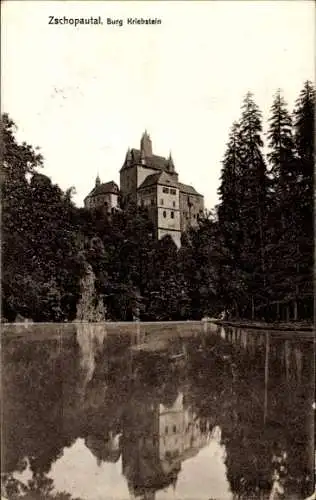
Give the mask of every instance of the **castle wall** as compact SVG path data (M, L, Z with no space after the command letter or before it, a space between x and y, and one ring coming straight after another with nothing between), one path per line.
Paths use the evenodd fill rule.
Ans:
M158 239L162 239L164 236L169 235L173 240L178 248L182 247L181 246L181 232L179 231L174 231L166 229L160 229L159 227L158 232Z
M142 165L138 165L137 168L137 188L142 184L148 175L154 174L158 172L157 170L141 166Z
M158 237L160 239L167 234L169 233L179 248L181 245L180 222L179 199L179 189L172 187L157 185L157 215Z
M172 210L177 211L179 210L179 189L174 187L158 185L157 188L157 197L158 207Z
M142 189L138 192L138 205L148 208L151 207L155 207L156 210L157 202L157 187L158 186L154 185L146 188Z
M113 193L109 193L109 206L112 208L118 208L119 204L118 203L118 195Z
M84 202L85 206L85 208L90 209L105 207L110 210L113 208L118 208L118 195L113 193L106 193L91 197L90 196L86 198Z
M136 200L137 182L137 166L130 166L132 167L124 168L120 173L120 189L123 199L127 197Z
M197 226L198 220L198 215L202 214L204 209L204 197L180 192L179 201L180 210L181 216L181 224L180 228L182 233L187 230L189 226Z

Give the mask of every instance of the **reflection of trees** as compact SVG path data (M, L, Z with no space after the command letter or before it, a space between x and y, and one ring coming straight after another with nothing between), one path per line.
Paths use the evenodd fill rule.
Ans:
M3 375L3 397L5 401L3 408L3 462L2 467L4 472L21 471L25 468L25 457L29 459L31 471L35 474L48 473L52 463L60 457L65 447L70 446L78 437L105 436L113 429L120 429L120 420L128 388L126 381L129 375L122 359L108 356L116 352L114 337L109 340L104 340L95 356L95 366L90 374L90 366L82 362L82 352L89 364L89 353L80 349L74 337L38 341L8 340L3 341L3 359L6 369ZM117 349L122 355L123 349Z
M0 493L11 500L17 500L21 498L25 500L81 500L78 498L74 499L70 494L63 492L53 493L53 480L52 480L41 474L35 474L32 480L28 481L27 485L21 483L10 475L8 475L2 479L2 491Z
M30 465L33 472L48 472L51 463L59 457L64 446L72 443L74 436L64 434L63 418L65 381L74 387L77 369L72 338L69 343L65 342L61 351L58 340L45 341L17 342L12 342L4 346L4 352L3 359L6 369L3 374L3 390L5 403L3 409L3 467L5 471L11 471L16 469L18 465L25 457L29 457Z
M311 383L313 362L309 346L294 346L292 365L284 355L284 340L271 341L268 387L268 416L266 425L263 425L263 418L265 382L264 374L265 358L264 342L258 337L243 345L235 339L230 352L220 341L214 346L214 339L205 343L202 349L195 345L193 349L188 348L189 358L190 401L200 415L209 417L211 422L221 426L223 440L226 446L227 454L226 462L228 478L233 492L246 499L259 497L260 493L271 490L273 474L281 468L287 491L294 491L306 496L310 489L312 475L307 473L308 460L308 445L312 428L308 422L312 399L313 388ZM286 463L281 466L276 458L277 468L272 458L279 457L286 452Z
M82 331L78 338L79 344L72 338L63 338L61 347L60 340L3 342L3 358L6 368L2 376L5 405L3 409L3 471L9 473L26 468L25 458L28 458L35 483L27 486L39 491L50 484L46 474L65 448L81 436L98 461L116 461L123 453L123 472L134 495L145 494L149 496L159 489L176 482L183 458L172 458L167 468L159 451L159 408L163 405L167 413L182 392L184 408L190 407L202 433L218 424L222 430L222 441L226 444L228 476L233 492L246 498L271 488L274 456L287 452L286 469L287 487L307 493L310 485L306 479L308 462L307 449L309 434L308 413L313 396L310 346L285 345L283 340L271 342L269 371L267 424L263 426L265 345L259 338L254 342L237 335L232 343L215 335L194 337L167 342L165 351L130 352L130 337L124 334L108 335L101 331L95 338L93 325L89 325L90 332ZM52 491L46 490L48 500Z

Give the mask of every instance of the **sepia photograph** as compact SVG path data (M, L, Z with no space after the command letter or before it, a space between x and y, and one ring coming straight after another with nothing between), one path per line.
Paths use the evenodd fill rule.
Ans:
M316 500L315 418L316 414L314 300L315 39L316 2L309 0L119 0L2 0L1 11L1 500Z

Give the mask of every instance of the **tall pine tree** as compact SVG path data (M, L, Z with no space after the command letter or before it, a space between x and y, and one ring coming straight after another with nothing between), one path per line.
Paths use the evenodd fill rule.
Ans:
M315 112L315 89L308 80L304 86L296 102L294 113L294 134L299 174L297 182L298 182L299 204L294 208L298 213L299 222L297 240L297 257L299 260L299 267L296 288L296 295L300 297L304 309L301 314L305 316L311 317L313 313L313 251L314 247L313 226L313 187L314 155L314 148L315 126L314 122ZM295 304L294 313L294 320L297 315L297 304Z
M241 263L241 254L243 246L243 239L241 215L242 186L241 184L242 162L242 146L240 128L239 122L235 122L232 127L222 165L221 182L218 192L220 199L220 203L218 207L218 222L221 236L219 246L221 247L220 256L220 280L218 288L221 298L226 309L233 310L235 315L239 315L240 304L248 302L245 295L245 280L243 274Z
M242 268L246 275L250 301L246 314L254 318L257 310L263 306L266 301L265 237L267 205L267 195L268 179L266 166L262 151L263 143L261 136L262 132L262 126L261 113L254 100L253 95L249 92L245 97L242 107L242 114L240 125L241 148L240 153L241 159L240 188L240 213L241 227L243 236L242 241Z
M271 110L271 115L269 120L268 139L269 150L268 159L270 163L271 187L269 206L267 236L269 241L266 247L266 260L268 271L268 285L267 292L270 297L271 306L270 315L279 319L285 304L285 310L287 310L288 297L291 292L293 274L295 273L295 236L298 223L294 209L297 196L297 164L292 129L292 120L280 89L275 94Z

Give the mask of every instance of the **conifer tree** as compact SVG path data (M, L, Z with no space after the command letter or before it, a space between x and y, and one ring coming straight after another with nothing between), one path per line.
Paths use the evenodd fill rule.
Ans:
M276 303L275 317L279 320L280 312L280 303L289 292L291 286L289 278L292 274L293 262L293 246L291 242L295 233L297 222L294 210L297 194L296 182L297 178L297 166L292 129L292 120L280 89L275 94L272 106L268 132L269 148L268 159L270 163L271 187L271 194L269 202L268 238L269 243L266 249L266 258L269 275L268 293L273 303Z
M240 185L241 159L240 155L241 151L239 123L235 122L232 127L226 151L222 165L221 183L218 192L220 199L220 203L218 211L218 216L226 242L231 247L232 251L236 251L238 236L239 208L240 202Z
M244 99L240 124L241 149L240 154L241 167L240 180L240 217L242 232L242 246L243 250L242 267L247 277L251 308L251 317L254 318L256 307L262 304L265 300L266 271L265 266L265 238L267 203L267 193L268 183L267 170L262 151L263 143L261 136L262 130L261 112L254 101L253 95L249 92Z
M306 310L302 314L312 316L313 274L313 193L314 149L315 126L314 122L315 112L315 89L308 80L304 86L297 100L293 115L294 115L294 135L298 166L297 191L299 195L299 202L295 208L297 212L299 222L298 226L297 245L296 244L299 272L297 268L296 298L305 299ZM294 319L296 318L298 305L294 302Z
M218 209L218 221L221 238L218 241L221 247L220 258L220 276L219 289L225 308L230 309L234 308L237 315L238 306L236 302L236 296L240 299L245 285L243 278L241 266L242 236L241 206L242 194L241 173L242 175L242 146L240 128L239 122L235 122L232 127L222 165L221 182L218 192L220 199L220 203Z
M287 108L286 103L279 89L276 93L271 109L271 116L269 120L268 143L270 150L268 157L271 167L271 172L276 182L279 186L281 188L289 182L293 175L294 147L294 142L292 134L292 120Z

